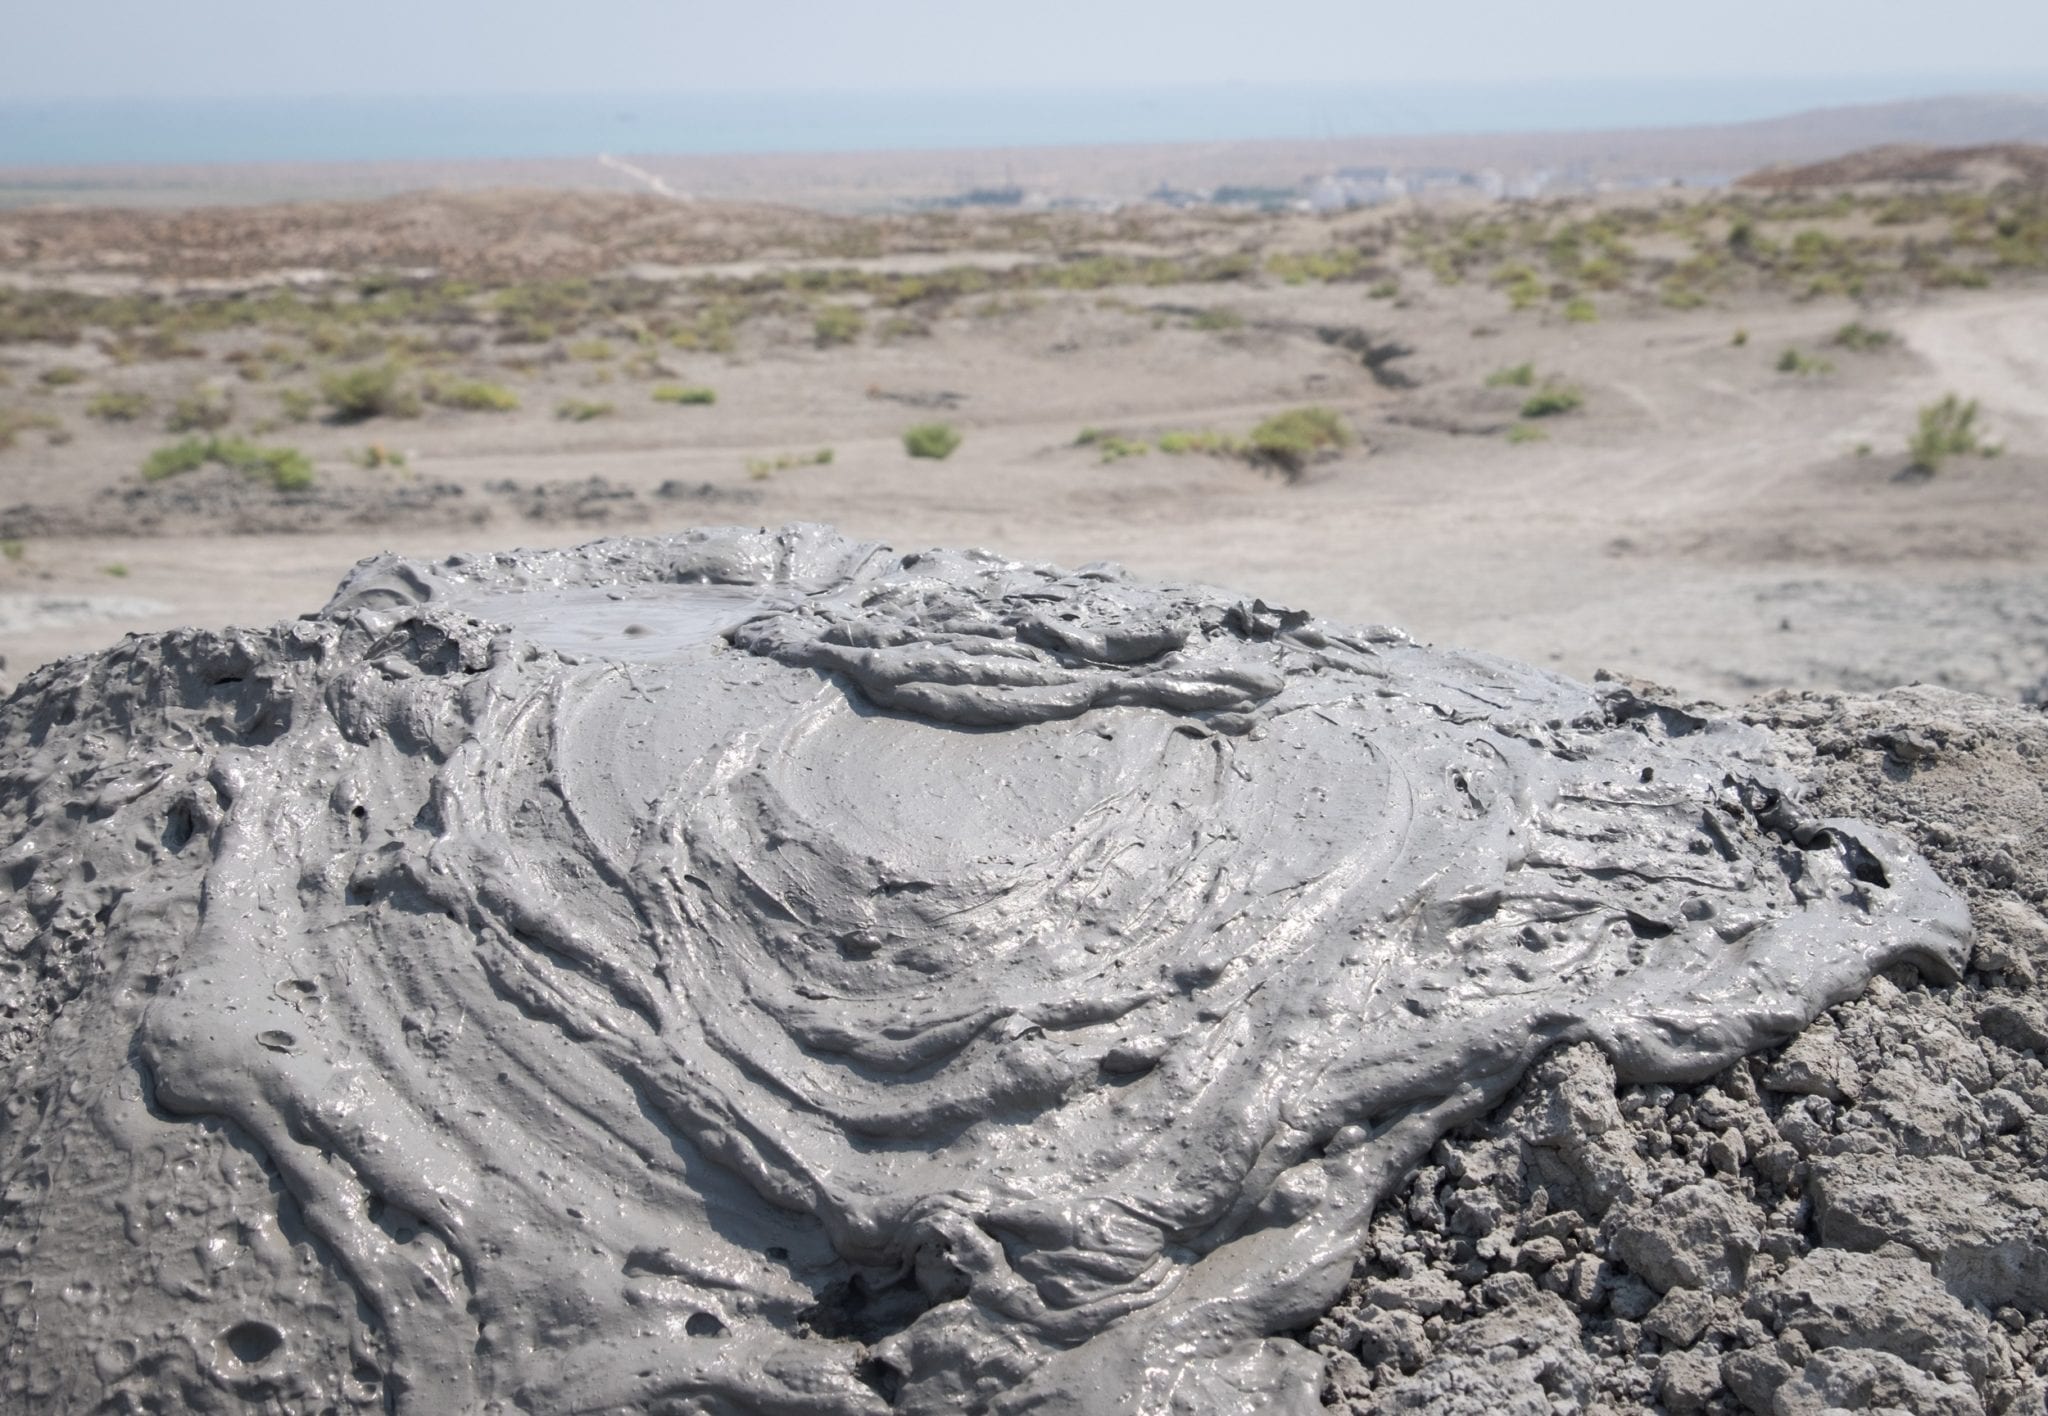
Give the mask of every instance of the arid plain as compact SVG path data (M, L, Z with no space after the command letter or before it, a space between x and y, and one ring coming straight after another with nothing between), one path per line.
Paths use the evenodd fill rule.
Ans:
M134 632L182 624L263 623L314 608L359 556L548 544L697 524L823 521L904 547L962 543L1071 564L1105 559L1587 675L1606 668L1732 702L1768 686L1871 689L1913 681L2040 699L2048 673L2048 199L2019 172L1942 182L1671 191L1566 201L1387 206L1330 215L1130 207L1116 213L950 212L864 218L605 194L494 193L184 212L25 210L0 216L0 681ZM1979 407L1958 454L1911 467L1921 411L1951 393ZM1309 407L1334 414L1335 441L1277 444L1266 419ZM949 458L909 457L905 429L939 421L961 434Z

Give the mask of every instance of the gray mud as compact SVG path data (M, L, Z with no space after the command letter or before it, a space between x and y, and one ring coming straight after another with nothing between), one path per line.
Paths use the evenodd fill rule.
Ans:
M947 552L906 555L795 527L358 567L321 614L263 631L171 632L37 671L0 712L8 1117L0 1137L0 1273L10 1402L22 1408L914 1412L1529 1408L1755 1390L1784 1410L2020 1390L2012 1356L1973 1347L1990 1311L2024 1342L2041 1302L2021 1192L1979 1232L1937 1205L1892 1249L1887 1179L1855 1170L1903 1127L1929 1164L1971 1164L1988 1136L2038 1148L2039 1061L2000 1067L1951 1012L1983 986L1960 893L1912 850L1895 799L1816 770L1817 728L1848 710L1786 702L1744 721L1188 587ZM1932 1103L1882 1020L1902 997L1981 1066ZM1873 749L1909 777L1994 731L1845 728L1844 762ZM1861 1047L1890 1071L1844 1087Z

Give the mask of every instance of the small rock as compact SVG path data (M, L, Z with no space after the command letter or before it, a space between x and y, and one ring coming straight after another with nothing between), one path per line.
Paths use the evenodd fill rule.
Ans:
M1479 1416L1582 1410L1594 1393L1594 1364L1581 1345L1578 1318L1560 1299L1548 1294L1537 1294L1524 1301L1452 1328L1430 1358L1414 1373L1379 1387L1372 1408L1375 1412L1462 1413Z
M1760 1296L1776 1329L1797 1331L1816 1352L1838 1347L1865 1348L1890 1354L1927 1371L1958 1369L1981 1381L1988 1373L1989 1328L1984 1319L1969 1311L1939 1283L1926 1264L1898 1249L1870 1255L1823 1247L1797 1262L1770 1283Z
M1431 1346L1424 1329L1423 1320L1411 1312L1383 1310L1362 1315L1360 1329L1352 1345L1363 1365L1370 1368L1392 1363L1404 1373L1416 1370L1428 1356Z
M1371 1284L1367 1292L1368 1301L1379 1308L1410 1312L1425 1316L1441 1312L1446 1306L1458 1306L1463 1300L1462 1288L1446 1276L1430 1269L1409 1277L1388 1279Z
M1750 1259L1761 1244L1761 1216L1754 1206L1712 1182L1698 1182L1623 1211L1610 1225L1609 1251L1661 1294L1677 1286L1730 1294L1739 1288Z
M1517 1259L1517 1266L1527 1272L1540 1273L1563 1261L1567 1255L1565 1246L1560 1239L1549 1237L1539 1237L1522 1244Z
M1721 1359L1720 1372L1725 1387L1750 1411L1765 1416L1774 1411L1776 1392L1794 1375L1794 1370L1770 1347L1756 1347L1728 1354Z
M1694 1289L1674 1288L1652 1308L1643 1321L1644 1327L1674 1346L1682 1348L1693 1346L1715 1316L1712 1298Z
M1993 1307L2008 1303L2030 1311L2048 1307L2048 1181L1990 1176L1959 1158L1862 1155L1833 1157L1816 1164L1813 1187L1814 1214L1825 1245L1873 1251L1893 1242L1903 1243L1932 1265L1944 1285L1963 1300Z
M2048 1052L2048 1009L2040 1000L2030 997L1998 1001L1985 1008L1978 1021L1985 1035L2008 1047L2038 1053Z
M1836 1103L1852 1100L1861 1092L1859 1069L1831 1026L1815 1025L1796 1038L1763 1076L1763 1086L1776 1092L1815 1095Z
M1641 1279L1631 1274L1623 1274L1608 1285L1608 1309L1615 1317L1632 1322L1641 1321L1657 1302L1657 1293Z
M1480 1286L1481 1295L1487 1306L1497 1308L1510 1306L1534 1298L1538 1291L1534 1280L1527 1273L1509 1272L1494 1275L1486 1279Z
M1841 1411L1899 1411L1921 1416L1983 1416L1983 1405L1970 1386L1941 1382L1892 1355L1878 1351L1836 1349L1816 1353L1801 1370L1776 1390L1773 1409L1781 1416L1814 1416Z
M1740 1169L1747 1154L1746 1146L1740 1131L1730 1126L1708 1144L1707 1159L1711 1169L1721 1174L1734 1174Z
M1654 1391L1657 1400L1671 1413L1692 1413L1704 1411L1723 1388L1719 1356L1709 1352L1675 1352L1666 1355L1658 1365Z

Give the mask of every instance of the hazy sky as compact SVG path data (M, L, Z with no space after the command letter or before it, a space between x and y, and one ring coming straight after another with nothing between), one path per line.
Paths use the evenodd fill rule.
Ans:
M1149 85L1173 82L1789 75L1975 75L2048 68L2048 0L1260 0L525 0L174 0L4 0L0 98L595 92Z

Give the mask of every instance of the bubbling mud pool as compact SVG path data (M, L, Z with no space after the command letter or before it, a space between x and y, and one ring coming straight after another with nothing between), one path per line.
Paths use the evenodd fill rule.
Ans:
M1897 961L1953 977L1967 949L1962 906L1892 835L1858 822L1807 819L1769 734L1484 656L1430 648L1212 591L945 551L908 555L804 527L600 542L570 551L360 565L321 614L267 631L158 635L33 676L0 716L0 802L19 899L0 924L12 955L14 1118L0 1140L14 1298L39 1314L11 1355L57 1407L175 1381L212 1404L357 1402L405 1411L1314 1411L1320 1361L1289 1337L1337 1298L1375 1206L1446 1130L1491 1108L1546 1050L1590 1039L1633 1081L1695 1080L1784 1037Z

